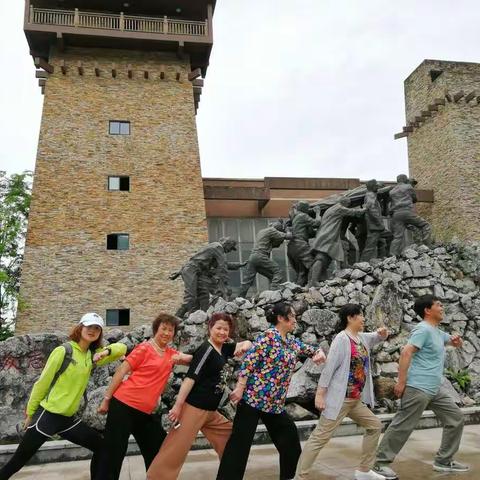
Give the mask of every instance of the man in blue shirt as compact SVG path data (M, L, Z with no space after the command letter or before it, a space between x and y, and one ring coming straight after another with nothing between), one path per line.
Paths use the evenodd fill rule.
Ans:
M393 480L399 478L389 466L402 448L417 425L425 409L431 409L439 419L443 427L442 441L433 464L433 469L442 472L461 472L468 471L469 467L454 461L453 457L459 448L464 424L463 414L442 384L446 344L457 348L462 346L462 339L457 335L450 335L437 328L443 319L443 306L437 297L425 295L415 300L414 311L423 319L413 331L407 344L403 349L400 357L398 379L394 389L395 393L401 400L401 406L385 433L377 451L377 461L374 471L382 475L388 480Z

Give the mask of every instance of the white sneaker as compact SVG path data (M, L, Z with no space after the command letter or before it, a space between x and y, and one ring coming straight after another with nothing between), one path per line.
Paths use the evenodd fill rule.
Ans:
M356 470L355 473L355 479L358 480L385 480L385 477L371 470L367 472L364 472Z

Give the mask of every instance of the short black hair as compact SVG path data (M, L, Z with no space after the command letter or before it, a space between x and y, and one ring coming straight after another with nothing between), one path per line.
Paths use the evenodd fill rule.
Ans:
M363 314L363 310L361 305L349 303L341 307L338 313L339 321L337 327L337 332L345 330L348 324L348 317Z
M265 313L267 321L272 325L276 325L278 322L278 317L282 317L287 318L289 314L293 311L293 307L289 303L285 302L277 302L276 304L270 305L265 308Z
M416 299L413 308L416 314L423 319L425 316L425 309L430 309L436 301L440 301L439 298L431 294L427 294L422 296L421 296Z

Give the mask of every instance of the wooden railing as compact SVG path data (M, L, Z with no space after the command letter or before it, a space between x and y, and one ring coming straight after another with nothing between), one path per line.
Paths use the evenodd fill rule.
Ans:
M172 19L166 17L148 17L119 14L110 14L86 12L80 12L77 8L73 11L53 9L42 9L31 6L30 13L29 23L34 24L66 26L76 27L150 33L177 35L200 36L208 36L208 21L192 21Z

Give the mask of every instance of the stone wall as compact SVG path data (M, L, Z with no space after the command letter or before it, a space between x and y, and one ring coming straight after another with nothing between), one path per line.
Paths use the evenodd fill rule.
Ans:
M447 331L462 334L465 344L459 351L448 346L446 367L455 372L467 369L472 380L468 391L463 391L454 383L447 383L458 404L469 405L480 401L480 243L468 245L451 244L431 250L424 246L408 248L400 260L394 257L355 265L351 268L339 271L336 277L323 283L319 288L305 289L291 283L283 284L281 291L265 291L253 300L238 298L230 302L220 300L208 311L226 311L237 317L237 337L253 339L268 326L264 313L264 305L284 298L292 303L298 314L298 326L295 334L307 343L321 346L327 351L335 333L338 309L347 302L362 304L365 308L368 330L373 330L381 325L386 325L392 333L391 337L373 352L373 369L378 404L377 411L392 411L397 407L392 390L397 373L400 350L418 321L412 308L415 297L432 292L441 298L445 306L445 318L441 327ZM21 335L0 343L0 431L2 441L16 441L15 423L21 419L30 390L50 351L65 340L65 335ZM313 399L321 368L308 361L297 366L288 395L288 410L298 421L318 416L313 407ZM115 369L114 364L95 370L88 388L88 404L83 417L92 425L101 430L105 419L95 412ZM190 315L182 325L175 344L183 351L192 352L205 340L207 312L197 311ZM106 333L106 340L125 342L129 351L151 334L149 326L140 326L127 333L117 329ZM158 409L158 414L165 414L172 405L187 367L176 367ZM223 407L224 414L231 417L235 411L227 402ZM231 386L233 387L238 362L232 362ZM161 310L162 306L158 304L155 309Z
M431 212L420 210L432 224L437 238L448 241L454 238L480 240L480 223L476 220L480 215L480 135L480 106L475 91L479 89L480 81L480 64L426 60L405 80L406 114L408 125L420 117L424 118L408 135L408 146L410 174L419 181L419 188L433 189L435 197ZM443 72L433 82L430 75L431 71ZM430 111L429 107L434 106L436 100L443 100L444 105L440 104ZM422 113L429 111L432 115L422 117Z
M188 58L180 61L174 54L92 49L67 49L63 52L52 51L49 61L56 70L47 79L21 288L21 294L28 307L17 319L16 334L63 330L85 312L94 311L105 316L105 309L130 308L132 326L140 325L150 319L159 308L170 310L179 305L182 285L168 281L167 274L175 270L208 239L199 158L192 85L187 78L190 68ZM129 233L130 249L126 251L106 251L106 236L110 233ZM130 175L130 192L107 191L108 175ZM109 120L131 121L131 135L109 135Z

